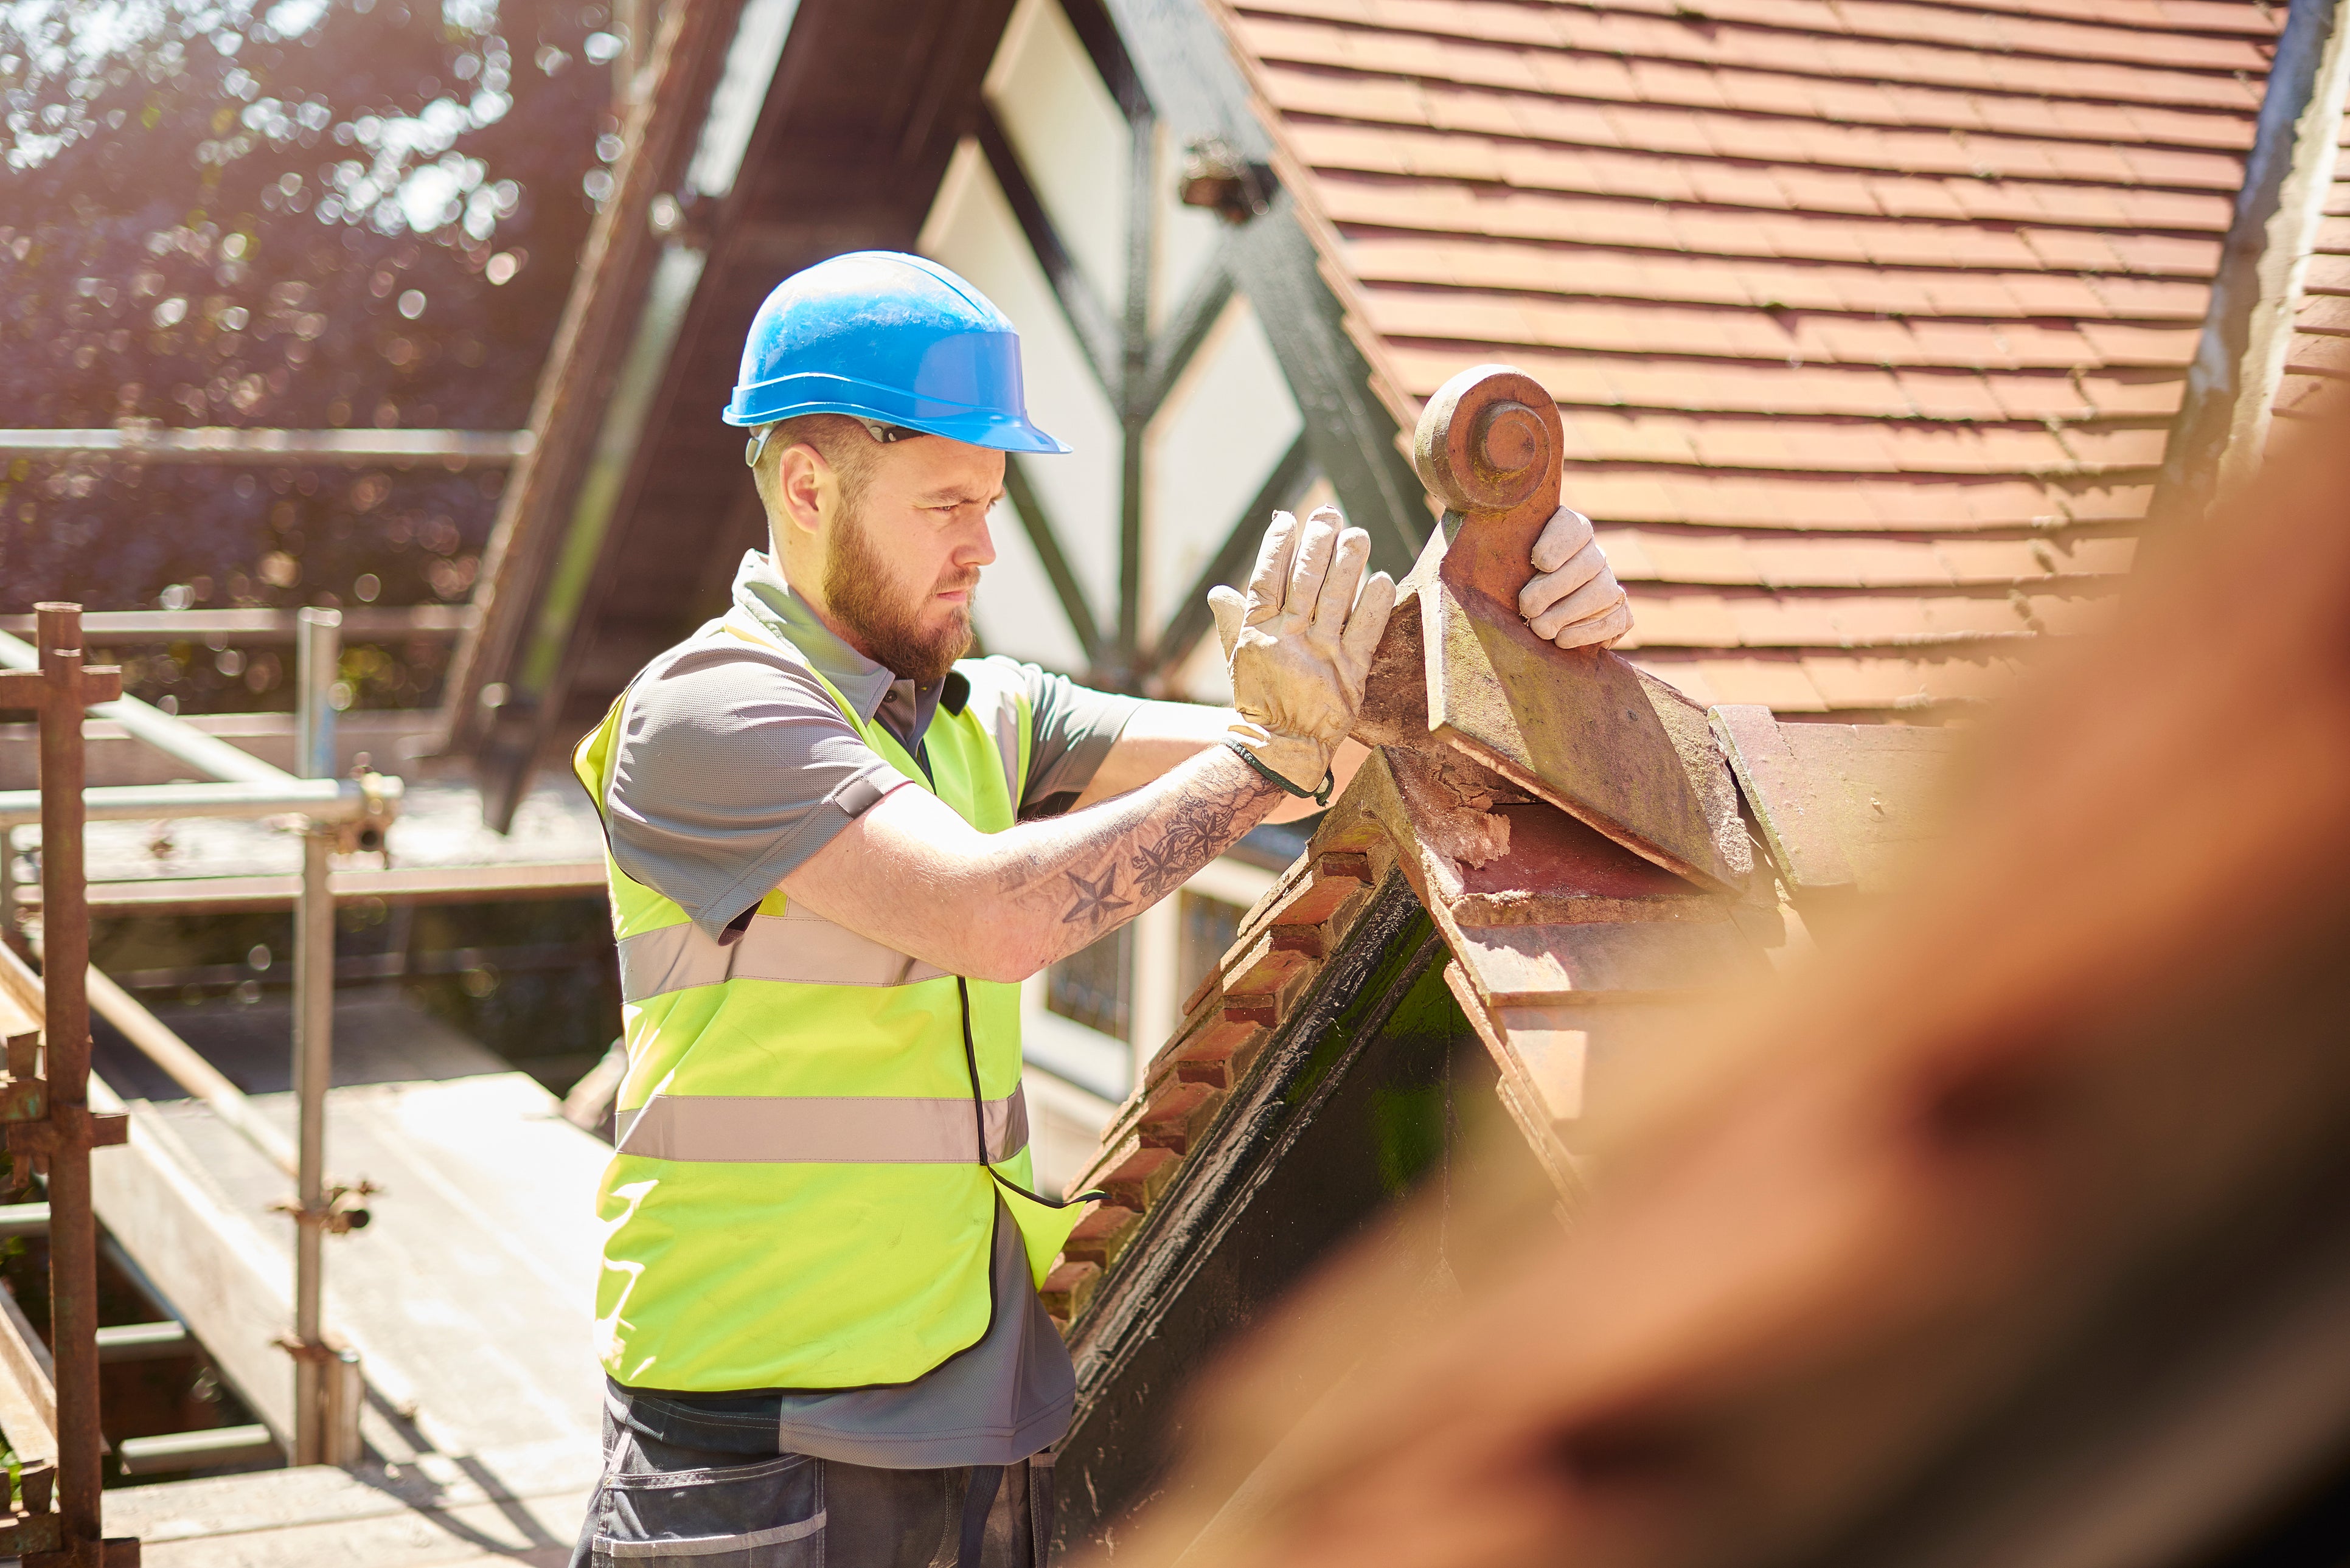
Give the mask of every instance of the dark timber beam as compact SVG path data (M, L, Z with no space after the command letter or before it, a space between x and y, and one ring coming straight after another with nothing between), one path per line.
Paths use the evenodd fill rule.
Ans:
M1372 390L1370 366L1347 330L1338 303L1321 278L1320 256L1295 216L1293 199L1284 191L1277 195L1269 213L1243 226L1235 240L1237 282L1253 303L1304 414L1315 464L1329 478L1348 517L1371 533L1373 566L1399 577L1408 573L1433 524L1421 487L1397 443L1398 431L1392 416Z
M1399 576L1409 570L1432 525L1420 486L1399 445L1397 420L1371 390L1369 365L1347 331L1339 303L1321 278L1321 258L1298 220L1292 197L1283 191L1266 213L1234 229L1229 241L1235 283L1253 304L1305 419L1314 463L1330 481L1347 514L1373 535L1375 564ZM1219 135L1253 161L1268 161L1274 149L1217 20L1195 0L1104 0L1172 144Z
M1225 258L1220 254L1198 281L1188 297L1177 307L1152 345L1141 401L1154 416L1234 295L1233 280Z
M1122 432L1118 639L1115 674L1121 688L1136 686L1141 653L1140 602L1148 430L1156 405L1149 400L1151 349L1149 310L1156 250L1157 204L1151 198L1156 169L1157 122L1147 104L1139 103L1128 110L1129 139L1126 296L1121 328L1122 352L1119 407Z
M1129 120L1154 109L1123 41L1102 0L1060 0L1062 9L1108 89Z

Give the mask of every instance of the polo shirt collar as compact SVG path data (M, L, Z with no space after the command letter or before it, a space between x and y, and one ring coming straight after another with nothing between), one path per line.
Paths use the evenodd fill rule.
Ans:
M762 551L748 550L738 570L733 591L734 604L797 649L816 670L845 698L863 723L879 722L910 750L919 745L937 709L945 680L919 685L863 655L837 635L790 587L771 557Z

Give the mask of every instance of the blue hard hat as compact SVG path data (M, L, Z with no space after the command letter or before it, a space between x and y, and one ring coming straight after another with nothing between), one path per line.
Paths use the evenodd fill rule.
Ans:
M1011 452L1060 453L1071 449L1029 422L1024 405L1018 337L1010 321L973 286L937 263L901 252L867 251L838 255L801 271L778 285L760 306L746 338L737 386L723 417L731 425L751 427L805 414L828 412L856 416L975 445Z

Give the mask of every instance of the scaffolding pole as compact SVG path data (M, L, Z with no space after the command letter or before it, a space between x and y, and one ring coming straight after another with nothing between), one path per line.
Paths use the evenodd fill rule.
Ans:
M119 670L84 668L78 605L47 603L36 606L38 669L0 674L0 706L38 712L44 932L43 1073L18 1073L32 1064L11 1060L5 1100L0 1106L12 1154L46 1168L50 1210L49 1267L57 1438L57 1508L49 1539L36 1544L35 1516L12 1518L27 1568L97 1568L137 1562L137 1542L107 1542L101 1535L102 1438L99 1426L95 1222L89 1157L94 1145L122 1141L128 1123L122 1116L93 1116L88 1108L89 1031L87 987L88 929L83 857L83 711L120 695Z
M290 782L291 775L226 742L206 734L137 698L122 697L92 705L88 716L119 724L130 735L218 781L264 785ZM36 650L11 636L0 631L0 667L28 671L39 668Z
M303 834L303 871L296 911L293 1077L297 1101L297 1224L294 1345L296 1381L295 1462L349 1465L359 1459L358 1427L360 1377L356 1353L327 1340L322 1314L324 1238L337 1225L338 1192L329 1192L325 1177L326 1117L332 1071L335 909L329 877L333 836L328 825L313 820ZM334 694L339 661L340 615L332 609L304 609L296 630L296 773L304 778L325 779L334 772Z
M36 707L42 715L43 763L38 792L0 792L0 851L15 826L39 821L43 836L43 972L52 998L68 964L76 977L74 1012L79 1024L81 1074L87 1078L88 1002L93 989L127 1036L296 1180L296 1273L294 1332L279 1339L295 1362L294 1462L353 1466L362 1458L359 1424L364 1384L358 1353L327 1332L323 1316L323 1237L365 1223L366 1181L348 1188L328 1182L325 1163L326 1095L331 1082L335 922L329 857L338 847L376 848L401 795L400 780L372 774L336 780L334 733L341 615L331 609L302 609L296 619L296 771L291 774L120 692L118 674L81 679L70 710L47 688L53 646L71 646L78 670L79 607L42 606L37 649L0 632L0 706ZM260 818L284 815L299 820L304 861L296 900L296 1002L291 1057L299 1114L293 1148L256 1118L233 1086L88 964L88 905L81 873L85 821L203 816ZM206 784L83 788L81 716L115 720L137 738L213 776ZM68 770L50 765L52 732L71 729L70 830L52 804ZM65 1367L60 1351L59 1501L66 1508ZM69 644L57 644L51 611L69 612ZM52 1212L68 1222L71 1199L61 1198L52 1171ZM88 1211L87 1142L81 1162L81 1210ZM53 877L70 874L72 892L64 896ZM13 1105L0 1085L0 1120ZM119 1142L123 1117L107 1117L114 1137Z
M84 791L85 821L182 820L203 818L256 819L278 815L298 815L312 823L332 826L381 815L387 804L400 797L400 782L394 777L366 780L287 779L281 784L231 782L98 786ZM39 822L38 791L0 791L0 825L14 827Z

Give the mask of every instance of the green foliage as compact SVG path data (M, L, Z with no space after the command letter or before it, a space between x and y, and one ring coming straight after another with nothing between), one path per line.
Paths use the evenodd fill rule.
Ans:
M0 0L0 426L382 426L510 429L523 423L581 243L619 150L608 61L621 47L600 0L166 0L107 5ZM449 602L469 595L503 472L16 462L0 467L0 610L61 597L105 608ZM135 649L134 690L188 709L284 706L285 681L262 651ZM389 666L360 681L364 701L407 706L437 695L438 651L385 648Z

